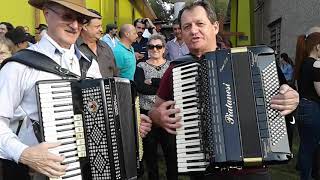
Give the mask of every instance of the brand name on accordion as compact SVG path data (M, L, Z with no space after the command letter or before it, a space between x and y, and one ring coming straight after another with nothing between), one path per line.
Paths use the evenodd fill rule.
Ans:
M229 84L223 83L224 87L225 85L226 97L226 102L225 106L227 109L225 116L225 119L226 123L230 124L234 124L233 109L233 104L231 92L231 88Z

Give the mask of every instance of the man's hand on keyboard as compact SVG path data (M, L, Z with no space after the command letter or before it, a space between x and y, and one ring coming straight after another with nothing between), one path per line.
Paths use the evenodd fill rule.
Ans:
M22 153L20 157L19 162L20 162L26 165L40 173L52 178L57 177L64 175L67 167L66 165L61 165L64 159L64 157L57 155L54 154L49 152L48 149L57 147L61 144L59 143L42 143L37 145L26 148Z

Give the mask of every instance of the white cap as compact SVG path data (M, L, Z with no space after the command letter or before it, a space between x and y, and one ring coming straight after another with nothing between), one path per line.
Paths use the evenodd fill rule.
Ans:
M307 37L311 34L316 32L320 33L320 27L318 26L313 26L315 27L311 27L306 33L305 36Z

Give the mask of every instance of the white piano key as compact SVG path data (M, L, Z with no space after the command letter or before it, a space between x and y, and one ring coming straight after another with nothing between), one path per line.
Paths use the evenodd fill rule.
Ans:
M188 133L194 133L198 132L199 135L200 131L200 128L199 127L197 128L191 129L187 129L186 131L186 129L183 131L177 131L177 135L184 135Z
M195 152L202 151L200 147L195 147L193 148L189 148L181 149L177 149L177 154L191 152Z
M43 126L44 128L52 126L58 126L64 124L69 124L74 123L74 120L72 119L63 119L65 120L53 121L45 121L43 122Z
M191 63L180 67L176 67L172 70L174 71L172 72L181 71L182 68L194 67L199 66L201 66L197 63Z
M191 138L189 139L194 138L198 138L201 136L198 134L192 134L188 135L176 135L176 138L177 140L182 139L188 139Z
M60 92L71 91L71 87L69 86L70 87L66 87L50 88L39 88L39 93L42 94L46 94L50 93L51 95L51 93Z
M192 156L179 157L177 160L179 162L186 162L190 160L201 160L205 159L205 157L203 153L200 153L196 154L192 154Z
M173 77L173 81L178 83L182 80L179 79L183 79L186 78L190 76L191 77L193 76L197 76L199 74L196 72L192 72L192 73L180 75L174 75Z
M184 167L197 166L206 166L209 164L206 162L196 162L184 163L180 162L182 163L178 163L178 167L180 168Z

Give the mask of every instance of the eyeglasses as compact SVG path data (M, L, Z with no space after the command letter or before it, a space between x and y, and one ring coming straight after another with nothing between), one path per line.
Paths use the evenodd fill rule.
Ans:
M159 50L163 48L163 46L158 44L159 45L153 45L149 44L148 47L148 49L152 49L152 51L155 47L158 51Z
M50 10L60 17L63 21L68 22L74 22L75 20L79 23L82 24L86 24L88 21L88 19L84 18L86 17L82 15L78 15L69 13L62 14L51 8L46 8Z

